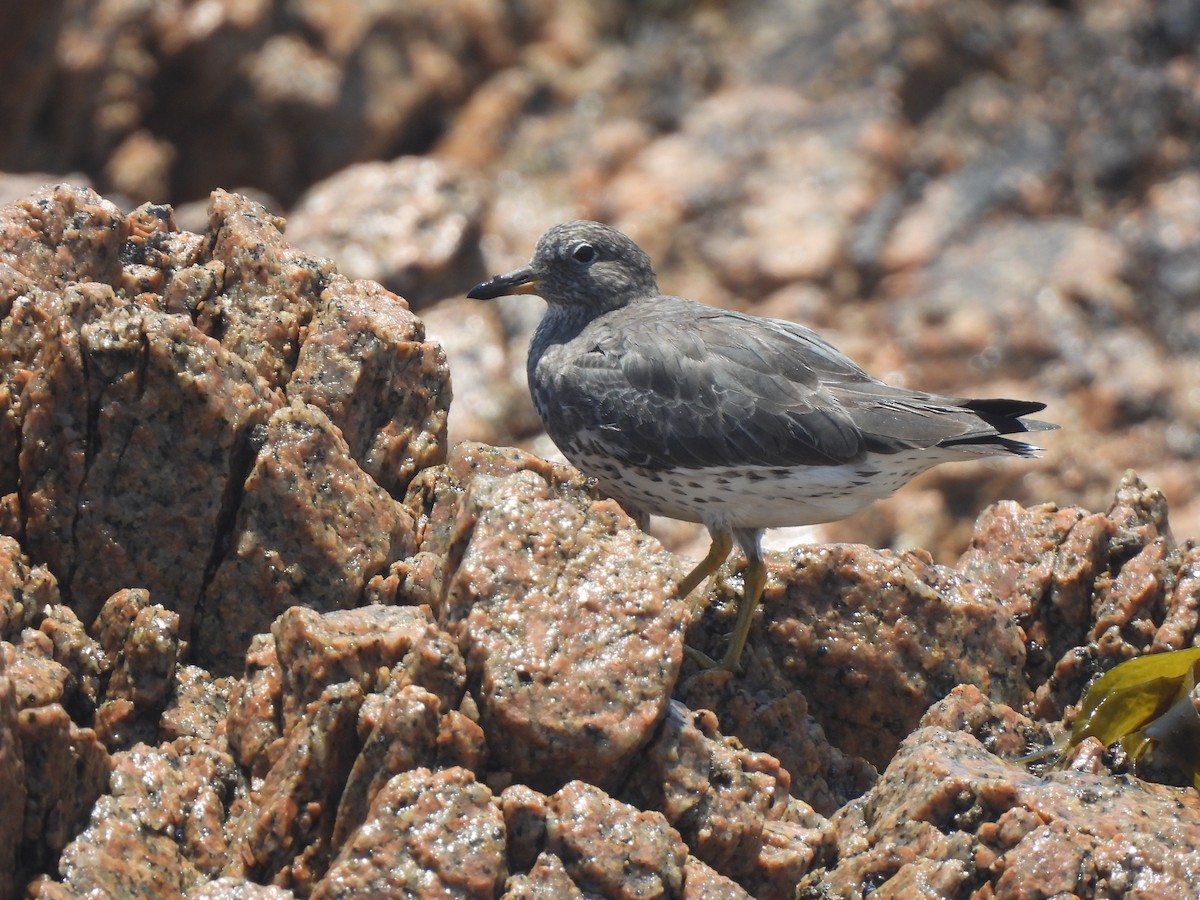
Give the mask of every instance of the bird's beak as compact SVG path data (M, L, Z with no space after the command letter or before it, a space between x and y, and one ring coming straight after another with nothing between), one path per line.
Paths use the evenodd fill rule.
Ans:
M468 299L488 300L507 295L535 293L539 279L535 275L531 266L527 265L506 274L498 275L473 287L467 294Z

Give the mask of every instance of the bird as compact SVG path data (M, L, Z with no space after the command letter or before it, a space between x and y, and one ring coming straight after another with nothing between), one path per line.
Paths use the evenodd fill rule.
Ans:
M1040 448L1006 435L1055 429L1054 424L1025 417L1045 409L1041 402L1004 399L964 399L915 390L879 381L808 327L787 320L759 317L661 293L650 258L633 240L610 225L579 219L551 227L539 238L529 263L474 286L466 296L483 301L514 294L538 294L548 305L527 350L527 374L532 400L548 435L568 460L644 525L650 514L703 524L711 537L710 550L678 584L678 594L686 599L727 560L735 541L747 559L735 623L727 648L719 662L689 647L689 655L704 667L737 671L767 579L761 538L768 528L824 523L847 517L940 463L994 456L1034 457Z

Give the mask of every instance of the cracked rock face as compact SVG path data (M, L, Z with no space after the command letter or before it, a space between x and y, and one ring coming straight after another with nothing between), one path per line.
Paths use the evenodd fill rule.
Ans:
M0 299L0 467L26 547L55 575L61 593L83 621L91 623L110 594L130 585L143 588L179 617L178 630L191 645L191 659L223 674L238 670L250 639L293 603L331 610L358 605L367 581L410 551L412 526L397 498L418 469L443 458L449 384L444 359L400 298L334 274L330 264L293 250L281 237L282 221L240 196L215 193L206 238L174 230L169 208L144 207L127 216L89 191L58 185L4 210L0 225L5 294Z
M0 796L21 813L0 819L0 896L326 897L347 895L793 897L1029 894L1045 886L1079 895L1187 889L1198 881L1194 792L1133 778L1127 763L1085 744L1061 772L1036 776L1013 760L1068 725L1087 678L1139 653L1189 647L1197 638L1197 550L1172 540L1163 496L1128 474L1106 512L1001 503L986 512L957 568L935 564L928 555L837 544L772 555L768 596L754 620L743 674L698 673L682 657L683 640L710 649L724 641L739 565L731 563L707 588L707 610L690 622L675 589L681 564L575 472L521 451L466 443L446 452L447 375L440 350L400 299L288 247L277 219L239 196L216 193L205 234L177 231L169 207L142 207L127 216L89 191L57 186L0 212Z

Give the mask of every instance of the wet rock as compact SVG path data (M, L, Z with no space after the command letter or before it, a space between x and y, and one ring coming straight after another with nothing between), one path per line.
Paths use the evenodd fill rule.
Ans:
M120 252L126 237L125 217L115 205L86 188L56 183L0 210L0 255L8 265L25 276L32 286L48 291L60 290L72 282L114 283L120 269Z
M142 744L116 756L110 790L95 804L89 826L64 850L59 866L63 884L75 897L91 892L112 896L150 896L168 892L180 894L219 874L226 862L230 843L224 826L231 806L245 795L245 781L228 754L209 744L183 739L152 748Z
M551 853L543 852L538 857L531 869L527 872L512 876L507 880L502 900L535 900L535 898L569 898L583 900L586 896L572 881L559 857Z
M288 730L304 709L330 685L348 681L356 682L368 693L380 692L391 683L393 669L402 680L398 684L414 683L431 690L444 708L456 708L464 690L465 675L462 660L454 646L443 642L426 609L410 607L371 607L322 615L308 608L294 607L278 619L273 628L276 654L282 675L283 727Z
M811 710L835 746L881 768L931 703L960 683L976 683L993 699L1019 705L1027 692L1023 671L1025 657L1024 636L1004 608L985 586L932 563L926 554L877 551L857 545L831 545L797 549L787 561L773 560L769 574L782 586L769 585L763 599L761 631L752 631L747 678L738 686L746 690L768 685L773 693L802 689ZM705 652L722 652L710 629L727 632L729 623L715 628L712 605L703 622L689 629L689 641ZM731 622L735 597L721 589L721 622ZM757 665L749 661L758 655L765 659Z
M261 634L253 638L246 654L244 673L231 690L227 720L227 734L230 750L236 761L256 779L262 779L276 762L284 745L282 726L282 673L279 665L273 635Z
M752 897L734 881L721 875L694 857L689 855L685 862L683 891L681 897L685 900L720 900L725 897L731 900L739 900Z
M875 768L863 758L844 753L830 743L823 729L813 716L803 692L789 687L783 689L781 682L765 685L713 674L684 679L676 687L676 697L693 708L713 711L725 732L737 737L743 745L773 756L790 775L790 794L823 815L828 815L869 788L878 777Z
M178 635L178 615L149 602L149 593L143 590L125 590L113 595L102 609L99 619L102 645L113 661L105 694L106 700L125 699L141 710L160 712L173 685L176 666L181 650Z
M161 736L168 741L189 737L207 741L215 738L218 730L224 723L228 714L229 698L235 683L233 678L214 678L207 671L195 666L178 666L174 672L174 683L170 693L170 699L160 719Z
M354 460L383 488L399 499L417 470L445 461L447 416L450 403L449 374L445 357L438 344L425 340L423 323L409 312L404 301L370 282L352 281L338 274L329 279L313 321L309 323L296 367L287 386L288 396L318 407L339 428Z
M573 780L549 799L551 816L547 824L547 850L560 858L573 882L584 892L619 898L678 895L682 887L684 866L687 850L679 835L659 813L641 811L618 802L593 785Z
M441 704L436 696L415 685L407 684L400 688L370 695L359 714L358 733L362 741L362 749L354 763L339 801L331 845L344 852L346 843L368 818L372 804L391 778L418 768L435 768L438 761L437 750Z
M478 253L477 241L484 194L474 177L458 166L432 158L403 157L390 162L363 163L347 168L311 188L298 202L289 219L289 239L308 252L335 260L347 276L375 281L420 306L462 290L462 285L475 283L487 276Z
M175 684L176 666L184 650L178 635L179 615L150 602L149 592L139 589L128 589L117 592L106 601L94 625L103 656L101 667L106 677L104 694L96 713L95 725L99 738L111 752L130 748L139 741L153 745L159 741L159 717Z
M979 518L971 546L957 564L962 573L989 586L1026 633L1027 665L1034 688L1048 677L1051 665L1068 649L1084 641L1091 624L1091 598L1096 579L1107 566L1109 544L1114 527L1107 517L1075 508L1059 509L1049 504L1027 510L1008 500L987 508Z
M246 482L233 526L231 551L217 568L206 591L203 614L193 648L194 658L219 673L235 671L252 636L270 626L271 621L291 605L301 604L321 612L352 607L362 602L365 583L412 546L412 526L407 512L355 464L340 431L315 407L295 401L272 415ZM248 591L258 598L254 605L243 602Z
M987 585L1002 599L1026 634L1030 681L1037 694L1031 710L1039 717L1053 722L1079 700L1090 679L1124 661L1154 649L1182 649L1194 639L1197 621L1193 580L1189 577L1194 551L1190 546L1177 547L1170 535L1164 496L1128 471L1119 485L1112 503L1104 514L1045 506L1024 509L1012 503L999 504L982 515L971 547L961 558L958 570Z
M710 713L693 714L677 704L672 707L658 736L645 752L644 763L634 774L637 795L646 799L639 805L662 810L668 821L679 830L690 854L720 873L735 879L759 897L786 897L827 845L826 820L803 804L789 804L788 792L790 777L773 757L745 750L737 742L717 734L715 716ZM775 847L767 831L772 825L792 832ZM781 857L784 853L792 857L785 865Z
M324 283L335 269L329 260L315 259L292 247L283 237L284 221L258 204L238 195L216 190L210 199L208 232L213 236L211 260L222 266L223 278L220 291L197 306L196 326L218 340L225 349L249 363L270 386L282 389L290 376L299 352L302 328L313 318Z
M269 885L261 885L243 878L231 876L224 876L214 880L201 883L186 891L183 896L189 900L291 900L295 896L292 891Z
M92 729L78 726L59 703L21 709L17 714L17 728L24 761L25 799L19 858L29 870L36 871L53 860L86 821L93 806L109 786L110 757Z
M514 784L504 789L499 798L499 803L505 819L509 860L516 870L531 870L536 867L538 859L546 845L546 835L547 823L551 814L548 797L523 784Z
M18 714L19 705L15 686L9 674L9 649L0 643L0 796L5 797L9 814L0 818L0 892L9 897L17 893L20 883L17 854L23 838L24 812L27 798L26 777L22 744L20 738Z
M251 794L250 803L231 826L230 857L224 874L243 875L255 881L275 884L307 895L326 870L332 855L330 841L334 826L336 803L356 754L355 724L364 699L362 688L355 682L340 682L330 686L304 710L304 718L286 734L285 743L260 787Z
M873 790L835 815L839 859L825 870L812 872L799 885L798 896L856 895L871 888L888 896L910 896L922 883L952 894L970 885L981 896L1065 893L1094 896L1141 891L1188 892L1200 876L1200 857L1194 851L1200 814L1193 792L1123 779L1072 772L1037 776L986 751L972 735L930 726L915 731L905 742Z
M59 596L55 579L44 566L32 566L15 539L0 533L0 638L11 641L19 635L23 629L32 626L43 609L59 603Z
M60 586L83 621L90 623L109 594L132 584L146 587L179 614L181 633L190 632L219 528L241 486L251 428L264 422L279 401L240 359L225 352L184 319L126 305L113 309L75 331L64 331L60 355L52 368L41 370L25 391L28 408L22 427L21 492L28 551L58 575Z
M325 874L331 860L367 826L371 807L391 778L422 766L452 766L466 759L481 765L487 751L471 744L484 738L459 722L465 671L456 647L437 631L426 610L409 607L374 607L323 614L297 606L276 620L273 642L258 639L247 658L247 675L231 693L227 726L231 752L260 782L236 827L240 858L230 874L244 874L307 893Z
M602 786L618 783L637 750L645 744L666 708L667 690L677 674L682 655L681 630L684 605L674 594L675 564L654 541L640 533L614 503L589 499L578 484L562 489L570 476L524 454L463 444L444 467L423 472L407 500L423 525L420 551L442 560L443 567L415 592L433 600L439 621L460 639L470 679L479 685L475 696L491 752L519 780L546 787L584 775Z
M413 895L491 896L497 893L507 874L504 853L504 822L488 788L463 769L451 768L436 772L419 767L389 780L375 797L363 826L355 833L312 894L314 898L337 897L348 893L380 895L406 893Z

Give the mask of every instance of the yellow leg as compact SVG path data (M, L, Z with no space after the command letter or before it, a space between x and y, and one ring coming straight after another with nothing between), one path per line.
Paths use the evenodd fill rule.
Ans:
M732 536L728 533L712 534L712 542L708 553L679 584L678 592L681 597L688 597L702 582L719 568L731 552L732 546ZM697 611L697 603L693 603L689 611L694 615Z
M732 535L726 533L712 533L712 541L708 553L679 584L678 591L680 596L686 598L707 578L717 570L727 558L732 548ZM684 653L703 669L715 668L717 663L701 651L685 645ZM689 621L695 618L700 612L700 597L689 603Z
M740 659L746 643L754 614L764 592L767 580L766 565L762 558L749 558L743 577L743 595L739 602L736 623L729 645L718 667L725 670L736 672L740 667Z

